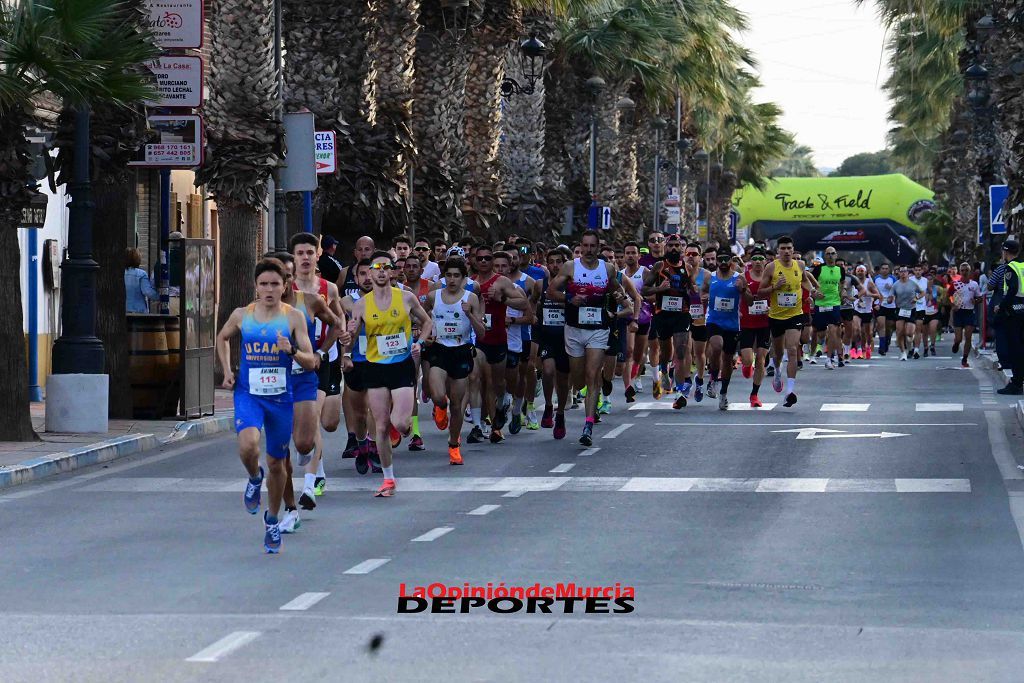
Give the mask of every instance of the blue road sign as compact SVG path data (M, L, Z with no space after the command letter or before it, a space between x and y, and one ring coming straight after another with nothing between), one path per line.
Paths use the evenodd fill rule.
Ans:
M602 213L601 228L604 230L610 230L612 227L612 215L611 208L605 205L602 209Z
M989 188L989 198L990 202L989 211L989 222L991 235L1006 234L1007 230L1004 216L1003 207L1009 193L1007 185L991 185Z
M602 207L595 202L588 208L587 221L587 225L588 229L598 229L601 223L602 215Z
M731 208L729 214L729 237L732 241L736 239L737 230L739 218L739 213L735 208Z

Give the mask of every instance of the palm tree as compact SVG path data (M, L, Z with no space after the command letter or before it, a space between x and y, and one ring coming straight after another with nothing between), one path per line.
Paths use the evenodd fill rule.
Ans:
M807 146L794 143L785 151L785 155L771 172L771 176L788 177L817 177L821 175L815 165L813 158L813 150Z
M234 309L251 301L254 295L254 283L248 275L254 270L263 209L266 205L268 180L283 156L283 131L278 115L278 71L274 65L274 0L213 0L207 15L211 37L209 95L204 107L208 154L196 177L196 185L205 185L217 203L220 238L220 272L235 275L220 279L218 327L222 325Z
M23 333L21 323L20 261L17 234L21 213L31 196L34 183L29 172L30 160L25 133L33 98L46 94L59 97L65 107L102 107L102 103L131 106L152 95L154 90L139 65L155 53L135 18L127 18L124 5L116 0L38 0L34 2L0 3L0 187L0 280L7 293L0 304L0 343L4 344L2 367L9 379L6 390L0 394L0 440L34 440L30 415ZM119 259L116 273L120 276L124 262Z

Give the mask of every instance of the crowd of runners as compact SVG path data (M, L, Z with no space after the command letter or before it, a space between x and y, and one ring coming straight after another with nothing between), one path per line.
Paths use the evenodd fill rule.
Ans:
M391 497L397 492L394 454L404 441L409 451L424 451L420 418L429 413L436 428L448 434L448 464L463 465L462 442L498 444L523 430L549 430L555 440L567 438L567 415L577 415L578 444L591 446L596 426L618 400L630 404L647 391L656 400L668 396L677 411L708 399L727 411L737 369L750 407L761 407L762 382L767 378L789 408L798 402L796 379L805 362L836 370L853 361L891 353L906 361L934 355L937 337L950 327L954 334L953 350L967 368L981 290L966 262L955 272L942 272L926 263L896 267L845 262L832 247L821 255L796 253L792 239L781 237L773 246L754 244L737 254L726 245L687 242L677 234L652 233L644 243L607 244L598 232L588 230L576 244L549 247L520 237L490 245L397 238L384 250L367 236L357 239L348 267L324 257L319 237L303 232L292 238L289 252L267 253L255 268L256 301L233 312L217 337L217 352L226 388L233 388L240 458L249 476L243 499L248 512L264 512L266 552L279 552L282 535L300 527L299 509L314 510L327 485L323 461L323 432L336 432L343 420L348 439L341 457L353 461L356 472L383 475L376 497ZM302 491L292 489L293 465L303 470ZM238 366L232 364L232 340L239 338ZM265 439L267 470L261 465L261 431ZM264 478L268 500L262 505Z

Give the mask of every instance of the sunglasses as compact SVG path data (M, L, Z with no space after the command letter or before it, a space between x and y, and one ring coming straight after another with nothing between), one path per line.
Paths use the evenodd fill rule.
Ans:
M478 255L474 258L479 261L491 261L493 260L493 256L491 255Z
M756 262L765 261L767 257L761 256L752 256L750 259L751 262Z
M414 251L418 252L425 251L430 251L430 247L423 246L419 246L414 248Z
M370 265L370 270L393 270L394 266L389 263L375 263Z
M665 242L665 238L650 237L648 240L649 243L661 243Z

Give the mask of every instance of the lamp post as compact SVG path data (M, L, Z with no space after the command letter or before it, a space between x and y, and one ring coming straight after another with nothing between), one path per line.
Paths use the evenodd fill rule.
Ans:
M659 116L652 121L652 126L655 132L654 167L654 181L652 207L653 207L652 224L653 231L657 232L659 230L660 218L660 168L661 160L660 155L661 135L667 126L667 121L663 118Z
M277 93L278 105L276 109L277 124L284 127L284 88L282 42L282 11L281 0L274 0L274 52L273 57L277 83ZM282 251L287 250L287 201L286 194L282 186L280 169L278 165L273 171L274 189L274 248Z
M704 164L707 168L707 175L705 191L705 200L703 210L704 217L708 227L708 234L710 234L710 223L709 219L710 213L710 170L709 155L707 151L701 149L694 153L693 158L698 164Z
M520 43L520 61L525 83L521 84L513 78L505 77L500 85L502 96L509 100L515 94L520 94L530 95L534 94L536 82L543 77L544 64L548 50L546 46L534 35Z
M989 74L986 68L976 62L971 64L965 69L963 74L968 86L967 101L974 113L975 123L975 139L982 154L981 163L978 169L982 187L981 204L984 205L988 186L994 182L993 154L998 143L992 130L992 114L990 106L991 92L988 82ZM990 232L984 240L987 244L985 260L992 264L994 255L994 239Z
M590 131L589 146L590 150L589 169L589 186L592 202L592 206L596 205L597 199L597 136L598 132L597 99L606 86L605 80L598 76L593 76L585 81L585 88L591 96Z

